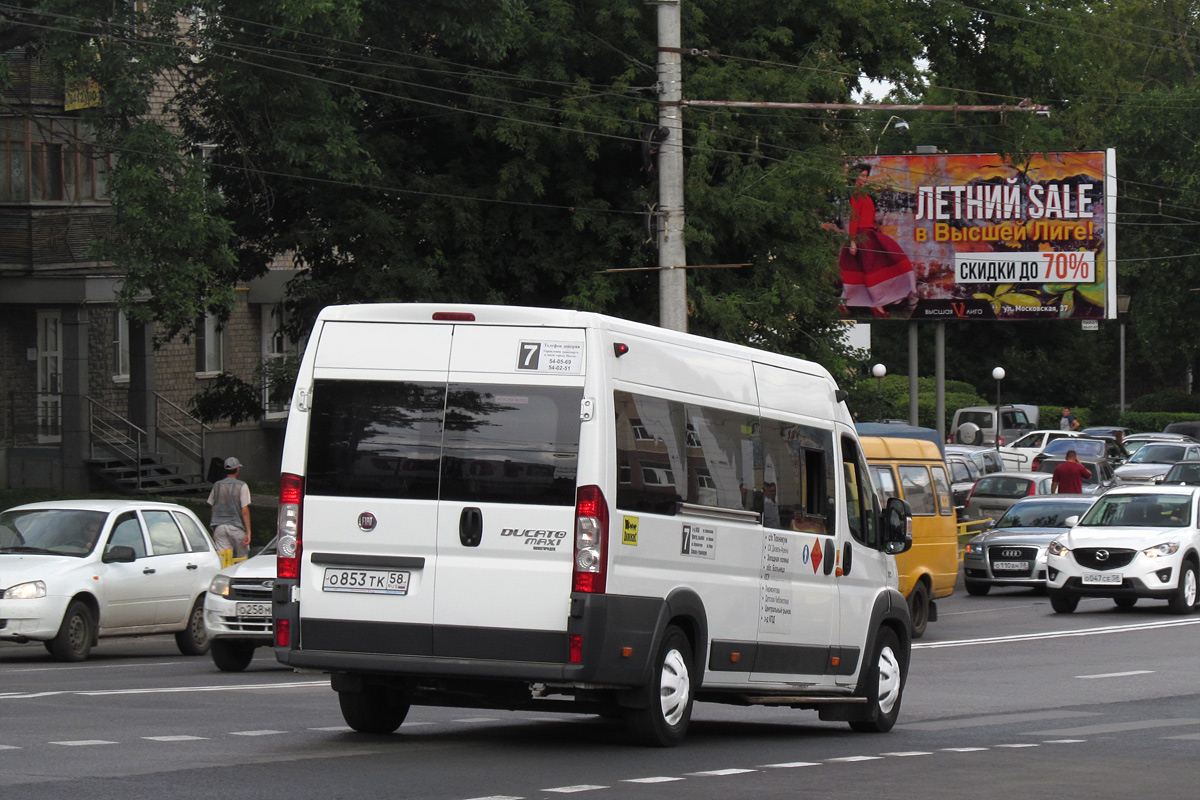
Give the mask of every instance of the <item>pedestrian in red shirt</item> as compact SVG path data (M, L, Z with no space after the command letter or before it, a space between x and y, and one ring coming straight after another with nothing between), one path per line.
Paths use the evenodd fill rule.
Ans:
M1070 449L1066 454L1065 461L1054 470L1052 478L1052 492L1078 494L1083 492L1083 480L1091 478L1092 473L1078 460L1076 451Z

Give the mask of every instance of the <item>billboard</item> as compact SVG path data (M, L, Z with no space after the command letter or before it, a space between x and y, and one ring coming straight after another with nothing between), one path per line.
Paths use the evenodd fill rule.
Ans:
M1116 319L1115 230L1115 150L1099 152L1050 153L1028 156L1019 161L996 154L942 154L863 157L848 165L848 177L854 185L840 207L838 225L848 236L838 256L845 316L862 319L969 320L1008 321L1056 319Z

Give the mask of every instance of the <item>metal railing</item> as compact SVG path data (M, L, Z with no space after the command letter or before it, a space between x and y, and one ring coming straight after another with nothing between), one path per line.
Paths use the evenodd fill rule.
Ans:
M206 462L206 436L213 429L190 414L184 409L156 392L156 432L160 443L168 442L178 454L196 463L200 474L204 475Z
M132 470L136 479L136 486L139 491L142 487L142 462L147 449L148 433L120 414L88 395L89 411L89 438L91 459L96 460L111 458L117 460Z

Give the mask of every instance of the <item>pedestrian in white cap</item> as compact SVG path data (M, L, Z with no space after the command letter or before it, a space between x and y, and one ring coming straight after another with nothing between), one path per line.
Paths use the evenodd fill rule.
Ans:
M246 558L251 538L251 529L249 508L251 497L248 485L238 478L242 465L237 458L231 456L223 462L227 477L214 483L207 502L213 508L210 525L217 550L232 550L234 558Z

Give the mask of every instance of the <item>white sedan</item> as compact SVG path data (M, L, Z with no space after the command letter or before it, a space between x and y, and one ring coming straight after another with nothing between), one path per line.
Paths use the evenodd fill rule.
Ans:
M1006 471L1028 471L1034 469L1031 462L1034 456L1041 452L1050 441L1061 438L1083 436L1079 432L1046 429L1028 432L1010 444L998 448Z
M210 646L203 622L204 593L222 564L206 529L189 509L176 504L132 499L47 502L18 506L0 513L0 640L43 643L52 656L61 661L84 661L100 637L171 633L184 655L203 655Z

